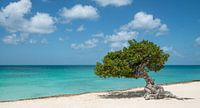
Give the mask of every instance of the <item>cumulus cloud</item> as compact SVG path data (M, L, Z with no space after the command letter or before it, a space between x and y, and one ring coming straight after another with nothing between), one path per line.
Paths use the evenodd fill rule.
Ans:
M115 30L113 34L109 35L105 35L104 33L100 32L92 35L92 37L94 37L100 39L110 46L111 50L118 50L124 47L126 47L128 46L128 42L127 41L132 39L136 39L139 33L139 32L146 31L150 31L154 32L156 36L159 36L165 34L168 30L168 28L166 24L162 24L160 19L156 18L154 18L154 16L150 14L148 14L144 12L139 12L135 14L134 19L127 24L124 25L119 28L120 29ZM174 49L173 47L163 47L163 49L164 51L172 53L177 56L183 56L175 50ZM88 46L88 44L85 44L86 42L82 44L72 44L71 47L76 49L83 48L84 48ZM96 47L96 44L95 45Z
M29 35L34 33L35 34L46 34L54 32L55 28L54 24L55 24L54 18L49 15L48 13L44 13L38 12L33 16L29 18L25 17L25 15L29 14L32 6L32 4L30 0L19 0L21 1L13 2L9 3L6 7L2 7L0 11L0 26L4 27L7 31L11 33L11 35L7 36L4 37L3 42L8 43L12 43L16 44L23 43L23 36L19 35L16 35L16 33ZM28 35L27 38L29 37Z
M88 5L84 5L78 4L73 7L71 8L70 9L66 8L61 9L60 15L68 22L72 20L79 19L91 19L89 20L97 19L99 16L96 8L92 6Z
M110 46L111 47L111 51L114 51L120 49L124 47L127 47L128 45L128 43L126 42L113 42L115 43L111 43Z
M85 26L84 25L80 25L77 29L77 32L81 32L86 30Z
M116 50L120 49L124 47L127 47L128 45L127 41L132 39L136 39L139 33L143 31L152 31L154 33L155 31L155 35L158 36L165 34L168 30L168 28L166 24L162 24L160 19L156 18L154 18L154 16L150 14L148 14L144 12L139 12L134 15L134 19L128 23L122 26L113 33L114 34L108 35L104 35L103 38L105 43L110 45L111 49L112 50ZM171 51L177 55L179 55L179 53L175 51ZM173 48L168 48L168 51L171 50L173 50ZM164 47L165 50L167 50L167 48Z
M168 28L166 24L162 24L160 19L158 18L153 18L155 17L151 14L148 14L144 12L139 12L135 14L134 19L127 24L122 26L120 29L123 30L147 30L147 31L151 30L156 32L156 36L157 36L161 35L168 31Z
M132 3L132 0L95 0L97 3L98 4L101 6L105 7L106 6L110 5L118 7L122 6L129 5Z
M54 26L54 22L53 17L46 13L41 13L39 12L35 15L29 19L26 19L24 16L30 12L32 5L31 1L29 0L21 0L17 2L12 2L4 8L3 7L0 11L0 25L4 27L10 32L18 32L35 33L39 33L43 34L45 33L49 33L53 32L55 27Z
M54 30L55 29L54 24L55 23L53 19L49 14L45 13L43 13L37 12L37 14L31 18L30 23L29 21L28 32L35 33L52 33Z
M200 37L197 37L195 40L195 42L198 44L196 45L200 45Z
M32 44L39 44L37 43L42 44L48 44L48 40L45 38L41 39L29 39L29 43Z
M117 32L111 35L107 35L105 38L105 43L109 43L112 50L116 49L120 49L124 47L128 46L128 45L127 41L131 39L136 39L136 38L138 34L138 32L134 31L121 31Z
M31 8L32 4L30 0L23 0L16 2L12 2L4 8L1 8L0 13L0 25L4 27L9 31L12 32L21 31L25 28L27 28L23 26L27 24L27 20L23 18L25 14L29 12Z
M136 36L138 33L134 31L129 31L131 32L125 31L120 31L118 32L114 33L116 34L106 36L106 40L104 41L109 42L113 42L126 41L131 39L136 38Z
M94 38L88 40L83 43L79 44L74 44L76 43L71 44L71 48L76 49L85 49L97 47L96 46L99 40Z
M48 44L48 40L45 38L41 38L43 39L29 39L29 43L32 44Z
M171 54L178 57L183 57L183 55L178 52L173 48L175 47L169 46L165 46L161 48L164 52Z
M5 44L16 45L28 43L31 44L38 44L36 43L43 44L48 44L48 40L46 38L38 39L30 38L29 34L25 33L23 33L18 35L16 34L12 34L4 37L2 40Z
M162 24L158 30L156 34L156 36L164 35L168 30L168 28L166 24Z
M13 34L11 35L5 36L2 40L4 43L9 44L15 45L23 43L28 39L28 35L26 34L20 34L20 36L15 35L17 34Z

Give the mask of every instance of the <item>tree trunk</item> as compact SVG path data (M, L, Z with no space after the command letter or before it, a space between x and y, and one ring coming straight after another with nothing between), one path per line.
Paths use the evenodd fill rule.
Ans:
M146 72L143 72L143 77L146 82L146 85L144 89L145 92L144 97L146 100L153 99L161 99L165 97L162 95L164 92L164 91L163 87L160 86L155 84L153 78L152 80Z
M178 98L170 92L166 91L164 91L164 88L159 85L157 85L155 84L153 78L152 80L146 71L145 73L145 67L149 62L149 60L148 60L145 62L140 64L136 69L137 71L133 74L138 78L144 78L145 82L146 80L146 85L144 89L145 92L144 97L146 100L155 99L170 98Z
M144 97L146 100L155 99L171 98L176 98L176 96L171 93L167 91L164 91L164 88L159 85L157 85L155 84L153 79L151 79L149 75L145 72L142 72L142 75L145 81L146 81L146 85L144 89L145 92Z

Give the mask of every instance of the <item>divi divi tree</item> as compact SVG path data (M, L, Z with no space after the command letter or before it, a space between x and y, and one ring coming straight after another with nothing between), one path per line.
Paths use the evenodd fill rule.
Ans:
M136 78L134 79L142 78L145 80L146 84L144 91L145 91L144 98L148 100L149 99L159 99L167 97L174 97L176 96L170 93L171 92L164 91L163 87L159 86L161 85L156 85L153 79L149 76L149 72L157 72L163 68L166 61L168 60L169 54L165 53L160 47L152 42L145 40L138 42L137 41L133 39L128 41L129 45L128 47L125 47L121 50L110 52L104 57L101 63L99 62L96 63L95 71L96 75L97 75L104 78L115 77L122 78L120 77L131 78Z

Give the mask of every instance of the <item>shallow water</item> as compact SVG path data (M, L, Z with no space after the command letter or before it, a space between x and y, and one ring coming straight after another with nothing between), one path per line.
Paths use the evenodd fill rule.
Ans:
M105 79L95 76L94 71L94 66L0 66L0 101L13 100L33 98L41 97L58 95L65 94L74 94L88 92L111 90L125 89L133 87L144 86L145 84L144 79L137 79L117 78L113 78ZM151 73L150 75L155 79L156 83L170 83L195 80L200 80L200 66L166 66L164 69L157 73Z

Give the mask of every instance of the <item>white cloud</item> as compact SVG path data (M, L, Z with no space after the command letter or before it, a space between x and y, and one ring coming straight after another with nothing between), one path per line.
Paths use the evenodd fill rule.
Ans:
M104 36L104 33L100 32L97 33L92 35L92 37L101 38L105 37Z
M166 24L162 24L158 30L156 34L156 36L164 35L168 30L168 28Z
M115 32L111 35L106 35L104 38L104 42L110 45L111 49L112 50L116 50L120 49L124 47L127 47L128 45L127 41L132 39L136 39L139 32L146 31L152 31L157 36L159 36L165 34L168 30L168 28L166 24L162 24L160 19L156 18L154 18L154 16L150 14L148 14L144 12L139 12L135 14L134 19L127 24L126 24L122 26L118 29L117 28L117 32ZM178 52L174 51L172 52L176 54L177 55L179 55Z
M48 44L48 40L46 38L38 39L30 38L29 34L25 33L23 33L18 35L16 34L12 34L4 37L2 40L5 44L15 45L22 44L28 44L26 43L33 44L39 43L42 44Z
M99 16L97 12L97 9L95 7L88 5L84 5L78 4L73 7L71 8L70 9L66 8L61 9L61 11L60 15L68 22L75 19L88 19L92 20L93 19L97 19Z
M32 44L48 44L48 40L45 38L41 38L43 39L29 39L29 43Z
M117 7L121 6L130 5L132 2L132 0L95 0L99 5L104 7L110 5L116 6Z
M85 26L84 25L80 25L77 29L77 32L81 32L86 30Z
M85 43L78 44L74 44L76 43L71 44L71 48L76 49L81 49L92 48L96 47L97 44L99 40L94 38L92 39L90 39L84 42Z
M26 34L20 34L20 36L15 35L17 34L13 34L11 35L5 36L2 40L4 43L9 44L15 45L23 43L28 39L28 35Z
M168 31L168 28L166 24L162 24L160 19L156 18L154 18L154 16L150 14L148 14L144 12L139 12L135 14L134 19L127 24L122 26L120 29L123 30L148 30L146 31L151 30L155 31L157 36L161 35Z
M32 44L48 44L48 40L45 38L41 38L43 39L29 39L29 43Z
M32 5L32 4L30 0L22 0L18 1L9 3L7 6L1 8L0 11L0 26L4 27L7 31L11 33L13 35L5 36L3 40L5 43L12 44L17 44L24 43L24 38L23 34L26 34L26 41L28 41L29 35L32 34L46 34L54 32L55 28L54 24L55 24L54 18L49 15L48 13L44 13L38 12L33 16L29 18L25 17L28 13L29 15ZM32 41L30 41L30 43L35 43ZM20 34L21 35L16 35L16 34Z
M39 12L34 16L32 17L29 23L29 26L28 27L25 31L25 33L27 29L28 32L33 33L51 33L55 30L54 23L55 23L53 19L49 14L45 13L39 13Z
M53 17L52 17L48 14L47 13L43 13L37 12L37 14L30 18L30 20L25 18L24 16L30 12L32 5L31 1L29 0L21 0L17 2L12 2L4 8L3 7L0 11L0 25L4 27L10 32L17 32L34 33L40 33L42 34L49 33L53 32L55 28L54 25L55 21L54 23Z
M120 31L116 33L115 34L106 36L106 40L104 41L109 42L115 42L126 41L131 39L136 38L136 37L138 33L134 31L128 31L130 32L126 31Z
M102 38L104 41L104 43L109 44L110 48L111 46L111 50L118 50L124 47L126 47L128 46L128 42L127 41L132 39L136 39L139 33L139 32L148 31L152 31L157 36L159 36L165 34L168 30L168 28L166 24L162 24L160 19L156 18L154 18L154 16L150 14L148 14L144 12L139 12L135 14L134 19L127 24L126 24L122 26L118 29L112 34L110 35L106 35L100 32L100 33L93 34L92 37L102 37ZM176 55L181 56L181 54L180 54L172 48L164 47L165 50L172 52Z
M127 27L129 28L138 29L153 29L159 26L160 26L160 19L154 19L153 15L144 13L145 12L140 12L136 13L133 20L129 23L128 23Z
M161 48L164 52L171 54L178 57L183 57L183 55L178 52L171 46L165 46Z
M200 45L200 37L197 37L195 40L195 42L198 44L196 45Z
M28 13L28 11L29 13L32 5L32 4L30 0L23 0L16 2L12 2L4 8L1 8L0 13L0 25L6 28L8 31L13 32L19 31L23 31L24 27L25 28L27 27L23 25L26 25L28 21L25 18L24 20L24 15Z
M20 17L21 17L28 12L29 12L32 6L32 4L30 0L21 0L17 2L12 2L8 4L5 8L1 8L1 12L3 16L11 17L11 16L15 17L13 16Z
M128 43L126 42L115 42L110 44L111 50L112 51L123 48L123 47L127 47L128 45Z
M110 44L110 46L112 50L116 49L120 49L128 45L127 42L127 41L131 39L135 39L137 37L138 33L134 31L120 31L118 32L114 33L116 34L106 36L105 38L105 42Z

